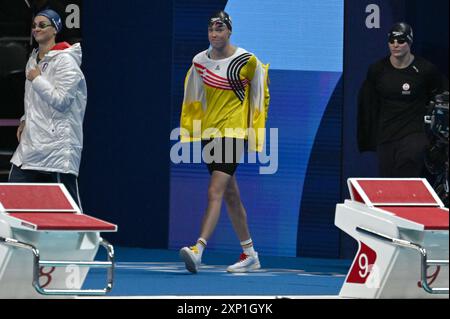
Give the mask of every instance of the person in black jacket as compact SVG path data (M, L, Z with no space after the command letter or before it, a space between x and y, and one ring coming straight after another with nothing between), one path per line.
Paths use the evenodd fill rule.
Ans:
M379 163L379 173L381 177L421 177L424 166L424 155L429 143L424 127L424 117L427 111L426 106L435 94L444 91L448 83L433 64L423 58L411 54L411 46L413 42L413 30L408 24L401 22L394 24L389 33L389 43L390 55L373 64L369 68L367 76L360 90L358 98L358 145L360 152L369 151L376 151Z

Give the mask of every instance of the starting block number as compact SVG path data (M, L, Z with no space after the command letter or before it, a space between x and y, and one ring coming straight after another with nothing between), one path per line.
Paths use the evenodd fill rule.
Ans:
M361 245L359 253L351 269L350 273L348 277L347 282L352 283L365 284L369 276L374 269L373 265L374 265L377 258L376 252L368 246L361 242Z

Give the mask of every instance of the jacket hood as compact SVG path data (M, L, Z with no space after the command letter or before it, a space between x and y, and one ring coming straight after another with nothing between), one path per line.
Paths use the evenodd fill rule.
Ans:
M75 60L77 62L78 66L81 66L82 58L82 49L80 43L76 43L72 45L66 42L62 42L55 44L55 45L46 55L46 57L52 58L60 54L68 54L72 56ZM38 48L33 52L33 56L36 56L38 53Z

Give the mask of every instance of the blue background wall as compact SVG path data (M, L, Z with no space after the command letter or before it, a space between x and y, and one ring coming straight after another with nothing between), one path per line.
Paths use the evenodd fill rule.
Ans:
M89 98L85 121L85 141L80 178L81 195L85 212L119 224L119 233L105 236L118 245L146 247L175 248L195 240L204 206L208 175L202 164L174 165L169 161L169 133L178 122L183 80L192 57L208 46L205 24L211 13L228 5L235 19L237 24L245 22L246 12L237 8L245 2L217 0L128 1L120 6L115 0L84 1L82 14L84 59L83 68L88 82ZM338 16L316 2L285 1L294 8L301 7L306 19L318 16L324 19L340 19L342 25L343 55L332 54L337 62L340 58L344 67L334 68L311 57L311 63L298 63L288 59L277 60L270 56L271 48L254 40L261 39L238 28L232 38L240 45L255 52L263 61L273 63L270 75L273 95L269 124L280 128L280 140L289 141L280 152L279 180L285 182L273 182L273 176L259 176L255 165L242 165L238 171L238 180L247 180L245 194L267 194L264 210L256 213L249 211L249 220L256 240L266 254L351 258L354 250L353 242L333 226L335 204L347 197L345 179L351 176L377 176L374 154L359 154L356 149L356 96L369 64L387 54L386 33L392 23L399 20L407 20L415 29L414 51L436 63L448 76L448 1L394 0L370 1L348 0L331 3L345 3L345 10ZM211 247L222 250L237 250L238 245L224 213ZM378 4L381 10L381 25L379 29L367 29L365 25L367 4ZM292 49L307 62L308 45L303 36L279 52ZM250 19L261 19L267 22L276 14L274 10L262 10L261 1ZM326 30L322 30L316 40L326 49L329 45ZM198 189L196 201L182 189ZM264 33L264 25L257 24L265 42L271 33ZM256 207L254 197L243 198L250 207ZM284 33L270 42L282 46ZM310 105L321 105L320 109L310 109ZM295 29L289 39L295 38ZM280 17L274 23L282 23Z
M167 247L169 196L169 145L171 82L172 44L172 2L163 0L149 1L130 0L119 6L117 1L97 0L83 2L83 65L88 87L88 103L84 126L85 138L80 180L81 195L85 211L118 224L119 233L105 236L117 244L146 247Z

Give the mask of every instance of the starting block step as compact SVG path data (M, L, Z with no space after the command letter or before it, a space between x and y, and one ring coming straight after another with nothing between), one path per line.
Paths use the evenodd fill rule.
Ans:
M117 227L116 225L82 214L63 213L21 212L19 213L10 213L9 216L15 218L20 225L38 231L42 230L65 231L69 230L72 231L116 231Z
M400 218L411 221L423 226L425 230L449 230L449 215L448 210L442 208L428 207L406 207L384 206L379 206L378 208L387 212L389 212Z
M100 232L114 232L118 230L116 225L82 213L79 208L66 189L63 184L0 184L0 298L40 298L48 296L103 295L110 291L113 287L114 253L113 246L100 237ZM82 288L85 279L91 267L107 269L107 284L105 288L88 290ZM104 247L108 254L108 261L104 262L93 261L100 246Z

